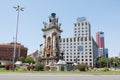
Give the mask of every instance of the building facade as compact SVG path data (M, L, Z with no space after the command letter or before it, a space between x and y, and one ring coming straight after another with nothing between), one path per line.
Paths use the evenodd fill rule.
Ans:
M7 44L0 44L0 63L3 65L7 64L12 63L13 59L14 43L9 43ZM17 60L20 56L21 58L21 56L26 58L27 56L27 51L28 49L19 43L17 43L16 46L16 51L15 60Z
M96 42L98 46L98 49L99 57L103 56L107 56L105 54L105 50L104 37L104 32L97 32L96 35Z
M91 66L96 66L96 62L98 57L98 47L96 43L91 35L91 27L89 21L87 21L87 19L83 17L82 18L78 18L76 23L74 25L74 37L70 38L62 38L60 44L60 50L63 51L64 51L64 58L67 63L72 62L70 63L75 63L75 62L79 64L83 63Z

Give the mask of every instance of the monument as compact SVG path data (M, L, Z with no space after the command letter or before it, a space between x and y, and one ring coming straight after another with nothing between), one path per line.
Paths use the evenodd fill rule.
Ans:
M44 27L42 30L44 34L43 36L44 38L44 42L43 46L44 50L43 49L42 59L45 64L45 66L50 68L51 70L56 67L56 63L58 62L60 53L60 49L59 44L61 36L62 29L61 31L60 26L62 25L58 23L58 18L56 18L56 14L55 13L51 13L51 16L49 18L49 23L48 25L45 21L44 23L43 21Z

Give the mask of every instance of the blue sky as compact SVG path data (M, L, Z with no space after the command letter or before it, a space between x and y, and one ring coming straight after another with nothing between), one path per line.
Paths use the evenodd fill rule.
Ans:
M109 52L110 56L118 56L120 51L120 6L120 0L0 0L0 43L9 43L13 41L13 37L15 37L16 23L17 12L12 8L15 6L20 5L20 6L25 8L26 9L22 12L20 12L19 30L18 35L18 42L19 42L29 49L28 52L29 54L33 52L38 48L39 44L43 43L43 36L42 38L43 33L41 30L43 27L43 21L44 21L48 22L48 18L52 12L56 13L56 16L59 17L59 22L62 23L61 27L63 30L62 37L73 37L73 31L74 27L73 27L75 22L78 17L86 17L87 19L91 24L92 35L96 41L95 34L97 33L95 32L102 31L105 33L105 47L109 49Z

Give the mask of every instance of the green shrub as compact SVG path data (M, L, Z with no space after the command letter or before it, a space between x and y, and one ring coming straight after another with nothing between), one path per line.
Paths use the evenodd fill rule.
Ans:
M33 70L38 71L43 71L44 69L44 64L38 62L37 64L36 62L35 69Z
M76 68L80 71L86 71L88 68L86 64L79 64L79 66L78 64Z
M108 69L110 68L106 68L106 67L101 70L105 72L110 70Z
M16 70L20 72L27 71L27 69L23 67Z
M4 65L0 65L0 68L4 68L5 66Z

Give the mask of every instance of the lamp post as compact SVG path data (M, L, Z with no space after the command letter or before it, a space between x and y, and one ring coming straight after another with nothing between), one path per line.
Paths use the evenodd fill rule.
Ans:
M17 7L13 7L17 12L17 20L16 33L14 44L13 59L13 71L14 73L15 62L16 50L17 39L18 31L19 19L19 15L20 11L25 11L23 9L25 8L21 7L18 5Z
M60 59L63 60L64 60L63 54L64 56L64 51L65 50L61 51Z

